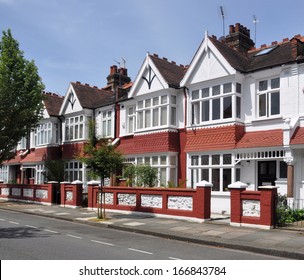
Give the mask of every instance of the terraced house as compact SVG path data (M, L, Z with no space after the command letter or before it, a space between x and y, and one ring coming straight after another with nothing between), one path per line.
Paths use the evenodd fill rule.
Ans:
M112 142L123 153L126 163L139 164L148 164L158 169L159 187L171 185L194 189L198 181L205 180L212 183L212 212L230 213L230 195L227 185L238 180L248 185L248 189L257 190L258 186L271 185L278 186L280 194L287 194L290 199L295 201L304 200L304 36L297 35L290 39L286 38L281 41L255 48L248 29L240 24L230 26L228 35L219 39L206 33L191 62L188 66L179 65L155 54L147 54L134 81L129 78L125 68L110 67L107 86L102 89L79 83L71 83L64 98L48 95L49 100L54 100L54 107L45 105L44 119L32 135L29 147L22 142L18 148L16 158L8 162L2 167L0 175L3 180L34 178L36 183L42 182L43 158L46 154L55 155L66 160L66 181L80 180L87 183L87 168L73 158L75 151L81 150L88 135L88 119L95 119L97 136L110 138Z

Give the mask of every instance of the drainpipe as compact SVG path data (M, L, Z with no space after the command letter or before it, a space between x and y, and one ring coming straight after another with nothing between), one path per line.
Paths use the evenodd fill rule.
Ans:
M188 97L187 99L187 94L189 91L190 90L186 87L183 87L184 99L184 112L185 110L184 118L184 128L186 128L187 124L187 101Z

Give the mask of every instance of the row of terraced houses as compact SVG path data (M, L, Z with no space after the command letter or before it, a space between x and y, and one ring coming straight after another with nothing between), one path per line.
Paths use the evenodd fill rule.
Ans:
M81 180L85 185L88 180L86 167L74 157L75 153L81 150L88 137L88 122L91 118L96 121L96 132L99 137L108 137L122 154L126 163L141 164L148 164L158 169L159 186L175 185L193 189L198 181L205 180L212 183L212 212L230 213L230 194L227 187L233 182L240 181L248 185L248 189L257 190L258 186L271 185L279 186L279 193L288 195L290 199L304 199L304 37L297 35L290 39L286 38L281 41L255 48L248 29L240 24L230 26L228 35L219 39L206 33L198 49L189 65L183 66L154 54L147 54L133 82L128 75L127 69L123 67L111 66L105 88L99 88L78 82L70 84L64 97L45 92L43 119L28 139L22 139L17 147L15 158L4 163L0 170L0 177L4 182L33 183L39 184L44 181L44 162L46 158L66 160L65 171L67 181Z

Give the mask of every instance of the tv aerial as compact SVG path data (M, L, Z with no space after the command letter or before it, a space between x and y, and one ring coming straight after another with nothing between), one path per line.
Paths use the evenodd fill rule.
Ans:
M255 26L255 45L256 43L256 35L257 27L257 23L259 23L259 20L255 17L257 16L253 15L253 22Z
M225 16L223 6L220 6L220 11L222 19L223 29L223 37L225 37Z

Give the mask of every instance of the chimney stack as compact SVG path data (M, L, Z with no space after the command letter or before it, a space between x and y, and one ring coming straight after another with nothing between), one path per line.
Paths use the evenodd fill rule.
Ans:
M116 92L117 92L117 87L123 86L125 84L130 82L132 78L128 77L127 69L123 67L118 68L116 65L112 65L111 67L110 65L110 73L107 78L107 85L110 85L111 87L111 91Z
M235 26L231 25L229 27L229 35L226 36L226 44L231 47L243 53L247 53L248 50L254 47L254 43L252 39L250 37L250 30L239 23L236 23Z

